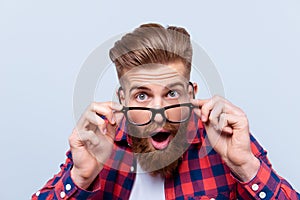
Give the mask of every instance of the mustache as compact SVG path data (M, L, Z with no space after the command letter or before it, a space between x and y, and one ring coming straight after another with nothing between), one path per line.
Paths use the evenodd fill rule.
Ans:
M144 129L143 134L147 135L147 138L143 138L131 136L132 142L132 149L136 156L143 170L150 173L152 175L160 174L163 177L168 177L173 175L180 161L180 158L189 145L187 142L186 137L187 123L183 123L179 125L167 124L163 126L156 124L152 124ZM155 150L153 146L150 144L148 139L153 131L156 131L160 129L164 129L170 132L174 136L172 140L166 149L160 150ZM138 131L135 125L128 127L129 132L134 132Z
M178 125L170 124L171 123L166 123L162 126L161 124L154 123L150 123L152 124L147 125L143 131L140 131L135 125L129 124L127 125L129 129L130 130L128 134L132 136L132 137L141 138L147 138L151 137L152 134L158 130L162 129L171 133L171 135L175 136L178 131L179 127Z

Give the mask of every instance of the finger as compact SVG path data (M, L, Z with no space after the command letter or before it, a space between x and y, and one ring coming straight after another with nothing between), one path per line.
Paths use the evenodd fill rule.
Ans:
M211 99L207 101L207 102L202 105L201 110L201 119L203 122L207 122L207 121L209 117L210 112L213 108L215 104L217 101L217 99L215 98L211 98Z
M233 134L233 129L231 127L227 126L225 127L223 127L222 130L223 133L230 134L230 135Z
M115 102L107 102L103 104L106 105L111 109L112 113L110 111L107 116L107 117L109 121L110 121L112 125L119 124L122 119L123 119L124 115L122 111L123 107L124 106L120 104ZM112 120L109 120L110 119Z
M233 132L233 130L228 123L227 119L228 115L229 115L231 114L222 113L220 116L219 125L221 132L223 132L228 134L232 134Z
M115 111L119 111L124 107L120 104L115 102L110 101L108 102L100 103L96 103L95 108L96 109L97 109L97 105L104 105L110 108L111 110Z
M79 139L85 144L87 145L91 145L95 146L99 145L100 141L96 134L92 131L84 131L80 130L82 131L77 131Z
M232 134L234 130L245 130L249 131L248 128L248 121L246 116L241 116L233 114L227 114L221 117L223 118L221 119L223 124L226 124L222 130L225 132Z
M201 109L202 105L208 102L209 100L206 99L206 100L195 99L191 99L191 103L192 103L194 107L193 111L200 119L201 117L201 112L202 114Z
M210 99L203 100L199 100L194 104L201 105L201 119L204 123L205 122L208 120L211 110L213 110L213 109L216 104L222 104L223 106L223 112L239 115L243 115L243 112L239 108L235 106L224 98L216 95L217 96L214 96Z
M237 129L235 130L245 130L249 129L248 124L248 120L246 115L245 114L241 115L227 114L226 119L229 127L230 126L233 130Z
M200 118L201 118L201 110L198 108L194 108L193 111L196 115L197 116Z
M76 129L81 130L95 130L96 126L101 127L104 125L105 125L105 121L94 112L90 111L91 110L86 110L84 114L81 117L76 126Z
M218 127L219 123L219 119L221 114L223 111L224 106L223 102L217 102L210 112L209 117L209 122L213 124L213 125Z
M107 124L107 129L106 136L113 142L115 138L117 127L118 127L117 124L111 125L112 124Z
M118 125L120 125L121 122L124 117L124 113L122 112L114 112L114 114L113 112L114 118L116 122L115 124Z
M87 112L86 112L85 116L85 120L89 123L93 124L97 126L105 125L105 120L95 113L96 112L89 111Z
M116 123L116 120L113 113L116 111L120 111L123 107L123 106L117 103L113 102L107 102L105 103L92 103L90 109L94 112L95 112L100 115L105 117L109 122L109 123L114 124Z
M216 95L211 99L214 103L215 104L222 102L224 106L223 107L223 112L231 114L239 115L243 115L243 111L238 107L233 104L229 101L223 97Z
M90 105L89 109L86 110L77 124L76 128L79 130L85 129L86 130L91 130L95 131L97 126L102 132L103 132L105 128L106 124L105 125L105 120L98 115L90 109L91 105Z
M195 106L200 108L211 99L191 99L191 103Z
M102 134L105 134L107 130L106 129L106 121L97 114L94 112L90 111L85 115L87 124L85 127L86 129L91 130L91 129L95 131L95 129L90 126L93 125L97 126Z

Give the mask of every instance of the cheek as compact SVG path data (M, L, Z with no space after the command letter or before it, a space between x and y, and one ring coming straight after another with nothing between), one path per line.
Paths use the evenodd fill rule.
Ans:
M142 138L143 136L144 131L145 133L145 127L141 126L137 126L129 124L128 125L128 132L129 132L128 134L137 138Z

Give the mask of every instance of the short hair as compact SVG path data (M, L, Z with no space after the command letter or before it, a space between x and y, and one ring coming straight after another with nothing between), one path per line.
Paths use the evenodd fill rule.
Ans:
M173 26L163 27L161 24L149 23L147 24L143 24L137 28L132 32L125 35L119 40L115 42L114 46L110 50L109 55L111 60L115 64L119 79L120 79L123 74L134 67L138 67L147 64L155 63L160 64L167 64L172 62L181 61L185 67L185 75L189 78L191 69L192 57L192 47L189 33L184 28Z

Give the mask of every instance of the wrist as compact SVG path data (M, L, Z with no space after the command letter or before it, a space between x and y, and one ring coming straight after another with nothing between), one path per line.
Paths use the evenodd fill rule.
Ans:
M232 173L242 182L248 182L254 178L257 174L260 167L260 160L253 155L247 160L249 161L241 165L229 165L229 169L230 168Z
M79 169L74 166L73 167L70 172L71 177L74 183L79 187L86 190L92 183L95 179L101 170L102 168L98 171L98 170L93 171L95 172L90 173L86 173Z

